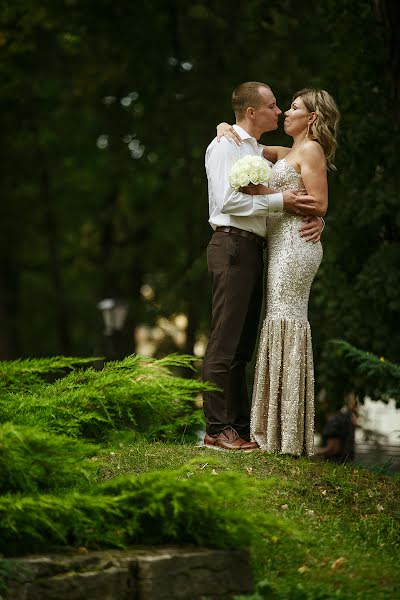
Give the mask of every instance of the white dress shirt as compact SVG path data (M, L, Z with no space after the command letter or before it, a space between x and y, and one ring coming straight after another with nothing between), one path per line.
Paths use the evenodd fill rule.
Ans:
M253 137L237 124L233 126L244 142L239 146L232 140L222 137L219 143L215 137L206 150L205 162L208 181L209 203L209 222L214 231L217 226L231 226L252 232L262 237L266 237L266 218L270 213L283 212L283 197L281 192L268 195L250 195L234 190L229 184L229 175L234 162L247 155L262 155L263 146Z

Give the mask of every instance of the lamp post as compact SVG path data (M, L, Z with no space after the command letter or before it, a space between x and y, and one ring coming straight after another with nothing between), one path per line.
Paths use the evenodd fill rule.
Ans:
M104 334L106 345L106 352L107 358L115 359L120 358L122 354L121 349L121 336L123 328L128 312L128 303L123 300L111 298L105 298L98 302L97 307L101 312L102 314L104 326Z

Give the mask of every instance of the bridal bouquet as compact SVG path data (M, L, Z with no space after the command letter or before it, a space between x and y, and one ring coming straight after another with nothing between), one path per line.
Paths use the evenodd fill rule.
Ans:
M266 160L259 156L253 155L246 155L235 163L232 168L229 175L229 181L232 188L237 190L250 184L250 183L255 184L264 183L268 181L271 173L271 168Z

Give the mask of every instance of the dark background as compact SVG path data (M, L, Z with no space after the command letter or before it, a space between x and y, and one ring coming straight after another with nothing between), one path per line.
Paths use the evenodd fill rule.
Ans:
M183 313L189 318L185 342L178 350L192 353L195 341L208 333L210 313L209 287L205 251L210 235L203 154L220 120L232 121L230 97L233 88L242 81L257 80L271 84L282 110L288 106L293 92L305 86L324 87L335 97L342 114L335 174L330 176L330 196L326 230L323 236L324 260L312 289L310 315L319 387L333 374L327 341L337 337L395 362L399 359L398 327L400 302L399 181L399 4L393 1L341 0L299 2L279 0L213 1L51 0L40 2L18 0L0 3L0 113L2 133L0 247L0 359L58 354L89 355L102 350L102 324L97 302L106 296L129 300L129 316L125 324L124 352L135 351L133 331L140 324L154 325L158 318ZM264 137L261 142L287 145L291 141L281 131ZM141 292L147 283L155 295L147 301ZM175 350L172 338L159 352Z

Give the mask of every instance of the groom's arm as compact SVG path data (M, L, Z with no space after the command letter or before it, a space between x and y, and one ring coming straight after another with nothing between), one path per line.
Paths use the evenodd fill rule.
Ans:
M283 197L283 205L284 211L294 215L305 216L313 216L317 209L317 198L314 196L304 194L300 194L296 191L287 190L282 193ZM262 194L267 194L272 191L263 184L250 184L240 189L242 193L256 196Z
M278 193L255 195L251 195L235 190L230 186L229 179L229 175L233 165L240 157L236 145L224 138L220 143L216 143L208 149L206 159L206 167L212 194L221 213L237 216L266 216L271 213L279 212L283 212L283 197L282 193Z

